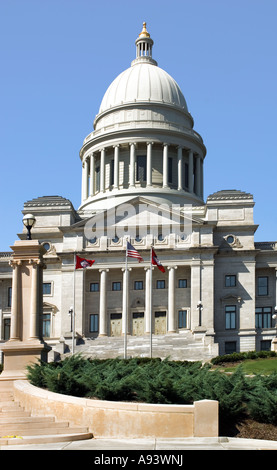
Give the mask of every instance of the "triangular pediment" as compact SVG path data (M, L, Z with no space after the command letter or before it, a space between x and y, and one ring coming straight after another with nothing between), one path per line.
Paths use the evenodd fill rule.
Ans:
M142 196L136 196L124 203L119 204L97 213L84 221L84 228L85 234L88 239L94 239L94 234L99 237L99 234L106 235L113 238L111 234L117 232L118 236L123 236L131 232L132 234L140 232L147 233L159 233L163 232L166 235L170 233L191 233L193 224L199 224L203 223L200 219L194 218L192 212L191 207L176 205L158 204ZM77 228L81 228L80 223Z

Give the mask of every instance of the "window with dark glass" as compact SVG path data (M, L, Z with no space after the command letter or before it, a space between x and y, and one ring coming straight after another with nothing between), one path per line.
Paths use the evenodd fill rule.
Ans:
M272 328L273 326L272 311L271 307L257 307L255 310L255 327L258 328Z
M184 184L185 188L188 188L189 184L189 167L188 163L185 163L184 179Z
M5 340L9 340L10 338L10 333L11 319L9 318L4 318L4 322L3 320L4 326L3 324L4 328L4 332L3 339Z
M226 275L225 278L225 287L235 287L236 285L236 275Z
M94 283L90 283L90 292L98 292L99 290L99 283L97 282L92 282Z
M138 155L137 158L137 164L136 179L137 181L144 182L146 181L146 156L144 155Z
M110 163L110 185L114 185L114 159L112 159Z
M93 333L94 332L98 332L99 330L99 315L97 314L91 314L90 317L90 322L89 331Z
M120 291L121 289L121 282L113 282L112 285L112 290L115 291Z
M168 160L168 183L172 183L173 181L173 161L172 157L169 157Z
M12 287L8 287L8 302L7 306L10 307L11 307L12 301Z
M258 295L261 296L267 296L268 294L268 277L264 276L260 277L258 277Z
M225 328L228 329L235 329L236 327L236 306L232 305L230 306L225 306Z
M178 315L178 328L187 328L187 310L179 310Z
M187 288L187 279L179 279L178 282L178 287L181 288Z
M48 314L43 314L43 323L42 328L43 326L43 337L50 337L50 329L51 319L51 315L50 313Z
M165 289L165 280L157 280L156 288L159 289Z
M51 283L43 283L43 295L51 295Z
M235 352L236 352L236 342L234 341L228 341L230 342L225 342L225 354L231 354Z
M98 167L100 166L96 167L95 172L95 178L96 178L95 182L96 192L100 191L100 167Z
M143 290L143 281L135 281L134 284L134 290Z

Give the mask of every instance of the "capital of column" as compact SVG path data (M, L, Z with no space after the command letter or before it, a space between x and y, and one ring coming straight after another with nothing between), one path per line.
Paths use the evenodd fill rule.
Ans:
M102 272L109 272L109 269L107 268L100 268L99 270L100 274Z
M10 260L9 263L10 266L14 269L19 266L22 265L22 261L20 260Z
M128 267L127 270L129 272L131 272L133 268L132 267ZM124 268L121 268L122 273L123 272L127 271L126 270L125 266Z
M172 269L177 270L178 266L167 266L167 269L170 270Z

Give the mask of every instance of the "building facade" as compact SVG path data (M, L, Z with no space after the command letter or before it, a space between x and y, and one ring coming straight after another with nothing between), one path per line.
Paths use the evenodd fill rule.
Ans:
M181 89L173 78L158 66L152 55L153 41L144 24L142 31L136 41L136 57L128 68L111 83L104 96L94 122L94 130L85 138L80 153L82 175L80 208L75 209L70 201L60 196L39 197L24 204L23 214L32 213L37 219L31 235L43 244L47 251L44 257L47 267L43 276L44 300L42 320L45 341L58 351L63 347L71 348L72 329L76 331L77 343L102 346L104 338L113 338L116 356L117 338L123 337L139 341L141 345L153 334L157 338L167 337L165 356L188 358L190 348L197 344L197 358L239 351L270 349L276 336L275 307L277 303L276 294L277 244L273 242L255 243L254 237L257 227L253 220L254 201L252 195L238 190L221 190L203 199L205 148L202 137L194 130L194 123ZM9 339L12 291L11 253L0 253L0 341ZM87 269L75 269L75 255L96 261ZM134 258L126 257L127 240L144 259L140 263ZM152 247L164 268L164 273L150 262ZM178 338L178 349L173 347ZM27 234L18 235L23 239Z

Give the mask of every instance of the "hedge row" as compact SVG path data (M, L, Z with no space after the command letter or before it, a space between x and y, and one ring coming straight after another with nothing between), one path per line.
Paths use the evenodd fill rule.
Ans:
M246 415L256 420L268 423L277 424L277 374L273 374L267 377L257 376L250 378L245 376L240 367L230 376L217 371L211 371L210 366L195 362L169 361L170 360L132 358L128 360L118 359L98 360L86 359L79 356L73 356L60 362L35 364L28 368L28 379L34 385L59 393L83 397L94 397L101 399L120 401L135 401L151 403L182 404L191 404L195 401L205 399L219 400L220 422L235 421Z
M235 353L218 356L212 359L211 362L212 364L216 365L233 362L240 362L245 360L262 358L277 357L277 353L274 351L260 351L258 352L254 351L251 351L247 352L241 352L239 353L235 352Z

